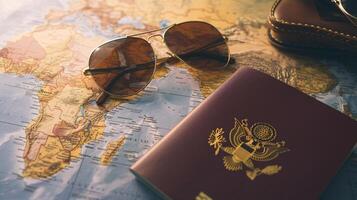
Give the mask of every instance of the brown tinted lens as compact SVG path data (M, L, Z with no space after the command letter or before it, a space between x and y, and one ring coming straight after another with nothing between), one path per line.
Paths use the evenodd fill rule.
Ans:
M97 48L90 57L89 62L89 69L117 68L114 70L108 71L105 73L91 73L98 86L108 93L117 96L123 96L134 95L144 88L150 81L155 69L155 57L154 52L150 44L146 41L140 38L130 37L114 40L106 43Z
M168 29L165 33L165 42L169 49L188 64L193 67L200 68L220 68L226 66L229 60L229 52L228 47L221 33L213 26L209 24L202 22L186 22L174 26Z

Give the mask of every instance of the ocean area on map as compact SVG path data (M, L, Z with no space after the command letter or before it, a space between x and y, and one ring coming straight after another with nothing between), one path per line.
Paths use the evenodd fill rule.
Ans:
M337 85L329 91L325 93L321 93L312 95L313 97L322 102L354 118L357 118L357 71L350 66L346 66L340 63L329 61L331 62L326 62L327 68L332 75L333 75L336 80Z
M39 102L37 94L42 85L41 81L31 75L27 75L19 76L14 74L0 73L0 91L1 89L0 98L0 122L1 126L0 133L0 156L1 160L0 177L0 198L3 199L4 194L8 197L13 194L20 195L18 198L27 196L20 193L26 193L24 189L25 185L21 178L22 171L24 167L24 162L22 156L24 149L26 137L25 128L38 114L39 110Z

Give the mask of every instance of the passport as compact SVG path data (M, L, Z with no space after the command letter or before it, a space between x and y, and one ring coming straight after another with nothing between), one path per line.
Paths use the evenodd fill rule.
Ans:
M185 200L238 200L242 199L287 200L306 200L319 199L322 193L352 151L353 147L357 140L357 122L345 115L301 92L268 75L250 68L240 68L223 84L173 129L156 145L132 166L131 170L137 178L155 191L164 199Z

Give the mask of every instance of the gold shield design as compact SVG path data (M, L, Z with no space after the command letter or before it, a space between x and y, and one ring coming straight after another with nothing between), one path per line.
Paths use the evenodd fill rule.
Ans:
M217 128L211 131L208 139L208 143L215 151L216 157L221 150L226 154L223 158L223 163L226 169L230 171L236 171L245 170L247 177L253 180L258 176L263 174L266 175L272 175L277 173L282 170L282 166L276 165L271 165L267 166L262 169L255 167L253 161L263 162L272 160L279 156L279 154L289 151L289 149L285 147L285 141L274 142L277 136L276 129L271 125L267 123L261 123L263 122L256 123L249 127L247 119L239 120L235 118L234 121L234 126L229 133L229 140L230 146L223 146L223 144L227 142L224 136L223 128Z

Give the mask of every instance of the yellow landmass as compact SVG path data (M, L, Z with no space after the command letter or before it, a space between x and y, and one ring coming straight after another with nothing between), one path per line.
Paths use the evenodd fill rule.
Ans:
M301 65L305 65L303 61L294 65L289 65L289 59L282 57L277 57L261 52L254 52L248 51L248 52L232 55L237 62L221 70L198 70L187 66L188 71L200 82L201 93L206 97L212 93L240 67L250 67L268 74L283 82L292 86L308 94L322 93L331 90L335 84L335 80L333 76L324 69L319 62L317 62L310 66L299 66ZM281 64L288 61L288 64Z
M31 161L25 160L25 168L23 172L23 177L41 178L45 178L56 173L68 165L70 161L70 151L65 151L61 144L60 140L55 137L47 137L46 141L44 145L40 147L40 150L35 159Z
M207 97L212 93L226 80L236 71L236 68L232 66L229 66L225 68L220 70L213 70L197 69L190 67L188 67L188 71L198 80L200 84L200 88L201 92L204 97Z
M296 86L304 92L309 94L322 93L326 92L330 90L336 85L336 82L332 75L325 69L320 66L321 67L315 66L303 66L305 67L301 67L297 68L297 79Z
M289 85L298 89L305 93L309 94L313 94L326 92L332 89L336 82L334 78L324 67L319 60L315 60L307 58L291 58L290 55L285 55L284 53L276 54L270 54L262 52L250 52L248 53L240 53L234 56L236 57L238 67L246 66L247 67L251 67L266 73Z
M19 74L26 74L30 73L38 66L39 62L37 61L26 60L25 62L18 63L14 63L10 60L12 59L5 58L0 56L0 72L3 72Z
M100 160L100 164L103 165L107 166L108 165L111 163L113 158L122 147L124 145L125 141L125 136L121 136L118 140L114 141L110 141L106 147L106 148L101 156Z
M87 99L93 95L91 91L83 87L82 88L72 87L68 85L66 85L63 89L56 97L49 101L47 105L51 111L55 110L57 109L61 111L60 115L58 120L62 120L66 122L71 124L75 124L76 117L78 114L80 105L81 105L87 101ZM53 117L52 112L51 115Z
M154 75L154 77L152 78L157 79L162 78L166 76L168 74L169 70L167 67L163 66L162 67L158 67L155 72Z
M49 135L43 136L45 137L28 138L26 146L32 146L30 147L26 147L28 153L25 157L25 168L23 172L23 177L40 178L46 178L51 176L68 166L72 160L79 158L83 145L87 143L98 139L102 137L105 125L103 114L99 112L96 108L90 107L86 110L87 119L91 119L91 127L86 126L81 129L66 136ZM32 124L33 129L28 133L33 133L36 127L36 125L41 124L41 121L37 121L36 124ZM37 150L38 146L38 152L32 154L31 150ZM28 137L34 136L33 134L29 134ZM72 129L68 131L74 131Z

